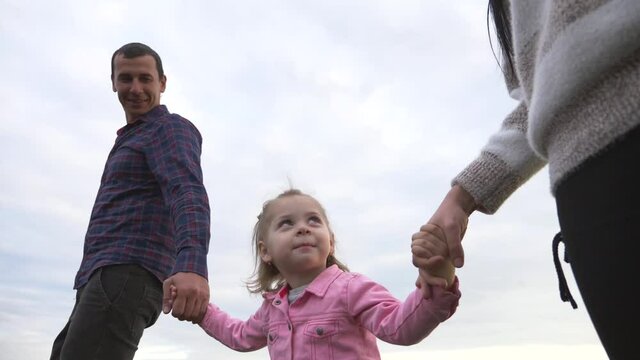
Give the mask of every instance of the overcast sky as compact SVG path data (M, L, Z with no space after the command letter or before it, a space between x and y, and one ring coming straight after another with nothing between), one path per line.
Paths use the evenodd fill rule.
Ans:
M84 236L106 158L125 116L109 81L111 54L123 44L136 41L150 45L162 56L168 81L161 103L195 123L204 138L202 160L205 182L212 206L212 236L208 258L212 300L235 317L246 318L258 308L261 299L249 295L242 283L252 272L250 233L262 203L293 184L323 202L337 237L337 256L351 268L383 284L401 299L413 289L416 272L410 262L410 236L429 218L450 186L450 180L473 158L512 106L488 42L485 1L368 0L100 1L46 1L0 0L0 291L0 346L3 359L47 359L54 338L66 322L74 303L73 279L80 263ZM508 200L496 215L473 214L465 240L466 266L458 271L463 295L457 313L418 346L402 347L379 343L384 359L605 359L567 264L564 268L579 310L559 300L550 242L559 228L545 168ZM145 332L136 359L265 359L266 350L245 354L226 349L194 325L162 315L157 324Z

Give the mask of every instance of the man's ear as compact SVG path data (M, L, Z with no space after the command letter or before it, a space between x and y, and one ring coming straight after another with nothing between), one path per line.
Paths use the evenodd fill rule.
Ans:
M166 75L163 75L162 79L160 80L161 84L161 87L160 92L163 93L164 93L165 89L166 89L166 85L167 79Z
M113 92L117 92L117 89L116 89L113 76L111 78L112 86L112 90Z

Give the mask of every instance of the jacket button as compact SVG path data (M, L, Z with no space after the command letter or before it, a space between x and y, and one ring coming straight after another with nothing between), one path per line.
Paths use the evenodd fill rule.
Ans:
M317 335L321 335L319 336L323 335L324 331L323 328L319 327L315 329Z
M291 330L292 328L290 323L288 323L287 326L288 326L288 330Z
M280 305L281 304L281 300L277 299L279 300L275 300L274 302L276 305Z

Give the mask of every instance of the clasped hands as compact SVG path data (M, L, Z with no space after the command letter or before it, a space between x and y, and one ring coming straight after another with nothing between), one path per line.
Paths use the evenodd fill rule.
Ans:
M189 272L179 272L166 279L163 283L163 312L167 315L170 311L174 317L182 321L190 321L195 324L199 323L205 315L209 301L210 291L207 279L198 274Z
M455 279L455 268L464 266L464 254L461 242L467 228L469 216L473 213L477 206L472 196L459 185L455 185L451 189L429 221L421 227L419 231L412 236L412 262L419 270L419 275L416 281L416 286L420 288L425 298L431 298L431 286L440 286L446 288L452 286Z
M432 286L438 286L448 290L454 283L455 279L455 268L449 256L449 251L444 232L441 228L434 224L427 223L421 227L419 232L413 234L411 246L413 265L417 267L419 271L419 275L416 281L416 286L421 289L425 299L431 298Z

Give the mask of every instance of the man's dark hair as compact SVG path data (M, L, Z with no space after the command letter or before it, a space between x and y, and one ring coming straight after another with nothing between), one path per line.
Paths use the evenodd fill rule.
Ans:
M146 45L141 43L133 42L124 45L113 53L111 61L111 77L113 81L113 79L115 66L114 62L117 55L122 54L125 58L129 59L141 56L147 55L151 55L155 60L158 74L160 79L164 78L164 73L161 59L157 52L150 47Z

